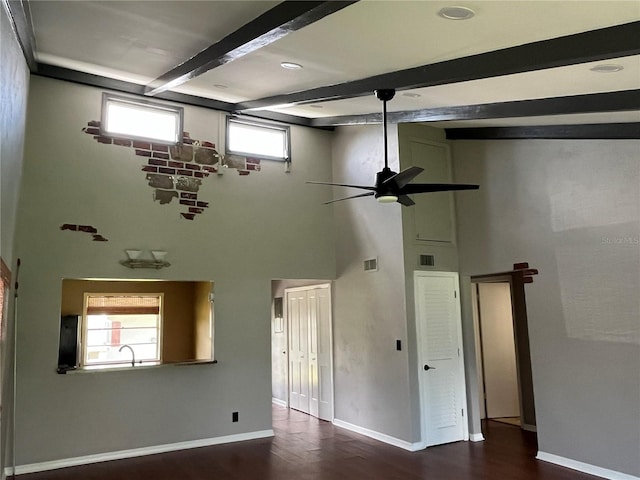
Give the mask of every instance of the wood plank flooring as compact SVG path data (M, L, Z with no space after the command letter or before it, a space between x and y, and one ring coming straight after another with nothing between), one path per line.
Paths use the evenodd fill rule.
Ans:
M534 459L537 449L535 435L509 425L489 421L485 425L485 442L461 442L429 448L423 451L411 453L345 430L301 413L274 406L273 417L274 438L255 440L101 463L17 476L17 480L460 480L593 480L598 478Z

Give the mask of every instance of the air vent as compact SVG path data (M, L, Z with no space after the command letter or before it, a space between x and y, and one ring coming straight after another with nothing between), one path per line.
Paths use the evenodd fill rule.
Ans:
M378 267L377 258L371 258L373 259L368 259L364 261L364 270L367 271L377 271Z
M431 267L435 266L435 259L434 255L426 254L420 254L418 264L421 266L427 266Z

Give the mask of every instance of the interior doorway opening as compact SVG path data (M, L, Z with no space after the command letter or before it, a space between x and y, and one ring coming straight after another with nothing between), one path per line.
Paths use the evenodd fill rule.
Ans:
M272 280L272 291L271 333L272 343L272 402L277 405L294 409L329 422L333 420L333 373L331 284L321 280Z
M536 431L535 408L524 285L529 282L523 271L514 270L510 272L472 277L472 299L474 328L475 332L479 409L481 419L495 420L517 426L528 431Z

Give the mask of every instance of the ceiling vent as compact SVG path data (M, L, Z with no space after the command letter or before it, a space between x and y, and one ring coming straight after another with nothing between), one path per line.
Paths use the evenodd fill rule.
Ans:
M364 270L367 271L377 271L378 269L378 263L377 258L372 258L364 261Z
M426 266L431 267L435 266L435 259L434 255L426 254L420 254L418 260L418 264L421 266Z

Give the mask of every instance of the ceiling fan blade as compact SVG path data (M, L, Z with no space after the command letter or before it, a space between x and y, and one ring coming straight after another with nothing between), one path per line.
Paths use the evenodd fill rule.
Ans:
M392 183L396 184L398 188L402 188L406 185L424 170L423 168L413 166L406 169L389 178L382 183L382 185L388 185Z
M375 187L371 186L352 185L350 184L339 184L337 183L321 182L308 181L304 183L311 184L326 185L335 186L339 186L353 188L363 189L368 190L375 191Z
M347 197L326 202L322 203L324 204L329 204L345 200L362 197L368 196L375 195L375 192L367 192L369 193L365 193L348 197Z
M409 184L401 188L399 192L400 195L436 192L450 191L463 190L472 190L479 189L479 185L461 184Z
M405 195L399 195L398 198L397 202L403 205L404 206L411 206L415 204L415 203L409 196Z

